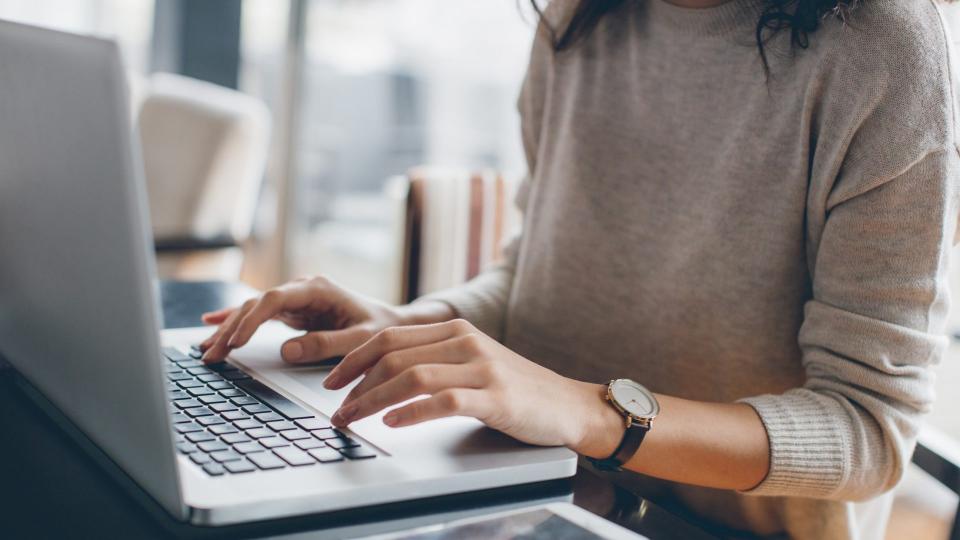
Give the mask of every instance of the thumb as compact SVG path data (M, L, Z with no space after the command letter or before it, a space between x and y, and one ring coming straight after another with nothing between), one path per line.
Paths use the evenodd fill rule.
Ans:
M281 354L284 361L295 364L319 362L328 359L345 355L366 341L371 335L370 331L360 326L354 326L343 330L323 331L310 332L285 342L281 349Z

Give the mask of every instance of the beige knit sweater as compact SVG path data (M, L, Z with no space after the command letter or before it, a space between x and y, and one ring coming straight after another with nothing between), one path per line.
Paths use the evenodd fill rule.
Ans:
M769 43L771 78L766 81L752 40L759 0L733 0L715 8L690 10L658 0L630 0L576 49L555 55L540 32L519 103L530 174L517 199L525 214L523 233L509 245L507 261L463 286L434 296L519 353L573 378L601 382L617 377L634 378L659 393L713 402L743 401L757 409L770 436L771 471L754 491L738 493L666 484L659 486L696 513L734 529L804 538L880 538L889 511L890 495L910 458L922 417L933 401L933 370L947 341L941 336L947 305L945 270L957 223L958 157L948 39L933 0L864 0L846 26L829 17L811 38L809 49L791 52L786 35ZM558 0L548 9L548 19L561 20L570 3Z

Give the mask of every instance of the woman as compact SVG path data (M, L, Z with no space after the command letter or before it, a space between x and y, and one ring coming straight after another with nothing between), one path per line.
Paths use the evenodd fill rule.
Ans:
M281 348L287 362L302 363L347 354L324 384L338 389L361 377L333 419L342 426L424 393L431 396L389 412L383 422L399 427L449 415L468 415L529 444L566 445L581 454L644 475L696 512L736 531L803 538L881 538L894 487L909 460L922 416L932 403L932 367L941 356L946 305L945 270L956 227L958 153L947 37L933 0L647 0L555 1L545 11L520 99L523 137L530 173L517 198L525 213L523 233L508 246L506 261L463 286L399 307L384 306L318 278L286 284L239 308L206 315L219 329L204 345L210 362L245 344L260 324L274 317L309 332ZM649 389L661 412L634 452L623 412L605 400L608 379L630 378Z

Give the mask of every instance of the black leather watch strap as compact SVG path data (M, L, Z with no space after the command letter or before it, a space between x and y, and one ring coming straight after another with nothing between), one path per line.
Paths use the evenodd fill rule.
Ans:
M621 471L624 464L630 460L639 448L645 436L649 430L650 427L636 424L632 424L627 428L619 445L610 457L601 460L592 458L587 458L597 469L605 471Z

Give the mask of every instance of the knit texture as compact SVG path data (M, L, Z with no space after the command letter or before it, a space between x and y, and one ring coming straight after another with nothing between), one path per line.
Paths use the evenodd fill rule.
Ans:
M757 410L769 435L772 467L766 479L747 494L668 485L665 489L695 512L733 529L803 538L881 538L889 506L889 494L909 462L923 415L933 404L933 372L945 346L947 256L957 227L958 171L950 50L940 15L931 0L869 0L854 11L847 26L828 16L805 50L791 51L786 34L767 43L771 77L765 78L752 37L761 1L733 0L712 9L683 9L659 0L634 0L606 17L583 44L555 55L543 31L538 33L520 100L523 137L530 173L517 198L524 215L523 232L509 244L507 261L461 287L433 295L520 354L571 377L596 382L629 376L659 393L704 401L748 403ZM563 21L571 2L555 1L548 9L548 21Z

